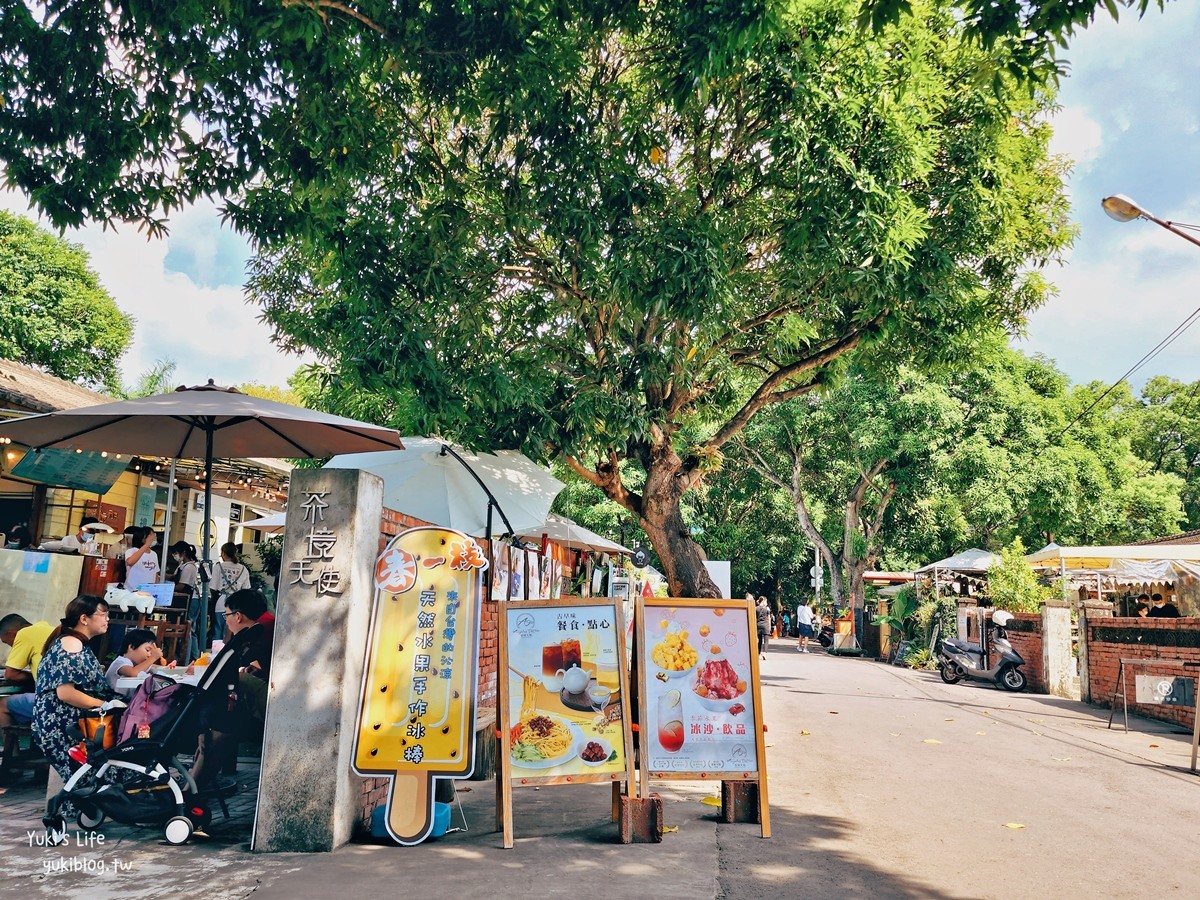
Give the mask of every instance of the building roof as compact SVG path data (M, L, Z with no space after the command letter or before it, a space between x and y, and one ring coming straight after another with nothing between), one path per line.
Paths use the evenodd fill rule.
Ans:
M10 360L0 359L0 408L25 413L46 413L95 405L114 399L107 396Z
M1168 544L1173 545L1200 544L1200 530L1194 530L1160 538L1156 538L1133 542L1134 545L1149 545Z

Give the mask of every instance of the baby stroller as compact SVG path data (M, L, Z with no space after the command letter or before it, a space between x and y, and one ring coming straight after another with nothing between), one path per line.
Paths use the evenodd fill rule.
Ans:
M59 793L49 800L43 820L52 845L66 841L66 824L60 810L68 800L79 810L77 824L84 829L97 828L106 818L127 825L162 825L168 844L184 844L196 829L203 830L211 820L210 802L215 800L223 805L224 798L236 792L236 785L200 792L188 767L181 762L178 755L193 753L214 704L228 703L228 685L237 683L236 661L228 649L218 654L196 685L176 684L167 709L149 725L149 737L131 736L105 751L102 732L83 744L86 755L75 760L81 763Z

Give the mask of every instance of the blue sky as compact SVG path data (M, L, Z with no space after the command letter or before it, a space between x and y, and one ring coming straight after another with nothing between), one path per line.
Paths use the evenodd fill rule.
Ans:
M1115 380L1200 305L1200 249L1148 222L1116 223L1102 213L1099 200L1110 193L1125 193L1163 219L1200 224L1200 56L1195 50L1200 33L1200 2L1178 0L1140 20L1129 13L1115 24L1102 12L1094 25L1076 36L1066 54L1072 70L1060 89L1054 148L1077 162L1069 184L1080 235L1064 266L1048 273L1060 293L1031 317L1027 337L1016 344L1022 351L1048 355L1076 382ZM221 225L215 206L204 202L172 218L170 237L149 242L131 226L107 232L94 225L65 235L87 249L105 287L137 322L134 341L121 366L128 382L164 356L177 361L176 381L191 384L211 379L230 384L252 381L280 386L304 359L280 353L241 296L248 249L242 239ZM1197 325L1130 379L1138 386L1151 374L1166 374L1185 381L1200 380L1200 329ZM27 205L18 195L0 195L3 206L28 215Z
M1072 73L1060 89L1054 148L1077 161L1069 183L1074 217L1081 231L1064 268L1048 273L1060 293L1032 317L1027 338L1016 346L1051 357L1075 382L1115 381L1200 305L1200 248L1146 221L1119 223L1105 216L1099 202L1109 194L1125 194L1162 219L1200 225L1200 58L1195 49L1200 32L1200 3L1179 1L1140 20L1128 13L1116 24L1105 14L1073 40L1067 54ZM1200 380L1200 327L1195 327L1170 345L1130 379L1137 388L1149 375L1164 374L1186 381Z

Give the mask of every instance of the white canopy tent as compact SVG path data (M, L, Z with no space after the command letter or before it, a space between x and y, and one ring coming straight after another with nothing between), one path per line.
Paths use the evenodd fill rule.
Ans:
M920 568L915 571L917 589L919 595L922 576L932 576L935 594L940 594L941 585L958 580L957 576L965 575L975 578L984 577L992 565L999 562L999 555L977 548L972 548Z
M530 541L540 541L543 533L552 541L569 547L613 554L618 553L631 554L632 550L606 538L580 525L569 518L551 513L541 526L521 532L519 536Z
M1200 579L1200 544L1149 544L1081 547L1063 547L1051 544L1025 557L1033 568L1058 572L1066 583L1093 585L1102 593L1104 583L1111 586L1171 582L1187 577Z

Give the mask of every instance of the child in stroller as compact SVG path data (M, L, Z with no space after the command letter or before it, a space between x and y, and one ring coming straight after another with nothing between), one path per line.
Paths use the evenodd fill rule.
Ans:
M165 839L172 844L184 844L195 830L205 828L211 819L210 801L222 802L237 786L201 792L179 755L193 753L213 708L229 703L228 683L237 681L236 660L227 647L213 660L196 685L176 684L166 676L150 674L147 679L167 679L157 683L171 692L167 707L151 723L126 722L122 732L132 732L109 750L103 749L103 733L82 745L83 752L71 757L81 764L57 795L49 800L43 821L53 845L66 842L66 824L60 812L64 803L71 802L79 809L78 826L89 830L108 818L127 825L163 825ZM136 709L137 693L131 701Z

